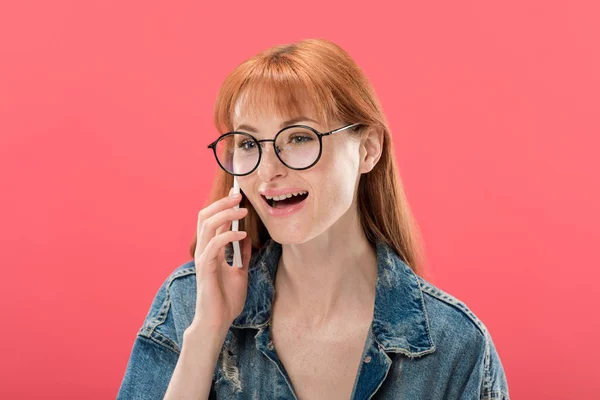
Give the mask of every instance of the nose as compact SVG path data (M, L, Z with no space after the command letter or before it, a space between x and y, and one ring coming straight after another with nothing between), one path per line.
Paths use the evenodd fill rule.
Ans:
M257 169L258 176L265 182L268 182L280 176L284 176L286 173L286 168L284 164L280 161L275 153L274 148L271 141L265 143L261 143L263 146L260 163Z

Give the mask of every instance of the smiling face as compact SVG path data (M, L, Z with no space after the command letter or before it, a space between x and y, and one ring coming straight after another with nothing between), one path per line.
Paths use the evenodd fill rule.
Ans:
M259 166L249 175L236 177L242 191L253 206L273 239L280 244L298 244L303 243L322 234L335 224L339 229L344 229L344 216L355 204L356 194L361 171L361 141L359 135L349 129L322 138L323 147L320 159L314 166L305 170L293 170L285 166L275 155L272 142L261 142L263 151ZM243 107L237 107L233 120L234 130L249 133L258 140L271 139L284 127L294 124L307 125L322 133L336 129L355 121L331 121L330 126L324 126L316 122L316 118L308 112L286 118L270 113L266 115L249 115L243 112ZM289 201L282 202L274 208L268 204L273 204L273 200L268 200L264 195L271 197L275 195L303 192L309 193L301 203L284 207L279 206ZM291 203L297 202L303 195L291 199Z

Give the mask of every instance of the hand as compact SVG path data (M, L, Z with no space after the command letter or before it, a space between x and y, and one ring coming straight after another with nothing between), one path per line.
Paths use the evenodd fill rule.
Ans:
M247 215L247 208L232 209L242 198L241 193L237 198L227 197L220 199L200 211L198 215L197 232L197 242L194 256L196 269L197 297L195 315L191 327L192 332L197 326L202 331L213 329L226 333L234 319L241 313L246 299L248 283L248 266L251 255L251 242L245 231L230 231L231 222ZM227 244L237 240L241 241L243 268L231 266L226 262L224 255L224 248Z

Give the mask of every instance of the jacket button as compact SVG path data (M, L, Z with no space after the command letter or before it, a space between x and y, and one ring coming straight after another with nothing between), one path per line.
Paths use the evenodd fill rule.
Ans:
M267 347L268 350L273 350L274 347L272 342L268 342Z
M364 362L366 363L370 363L371 359L371 356L367 356L364 358Z

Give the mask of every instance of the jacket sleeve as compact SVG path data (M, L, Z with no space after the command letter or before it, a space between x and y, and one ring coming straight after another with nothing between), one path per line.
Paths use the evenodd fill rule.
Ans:
M189 291L189 287L195 286L195 280L189 281L190 277L195 275L195 268L189 268L180 267L169 276L163 283L156 294L141 328L137 333L120 388L117 395L117 400L133 399L140 400L163 399L179 357L183 331L189 324L188 319L181 310L187 306L183 300L196 294ZM189 301L195 305L195 297ZM214 398L213 392L210 398Z
M134 399L144 400L157 399L163 399L179 356L179 354L172 350L155 342L144 336L138 335L135 340L121 386L117 396L117 400Z
M485 351L482 382L481 385L481 393L480 400L510 400L508 385L503 366L490 334L486 329L486 335Z

